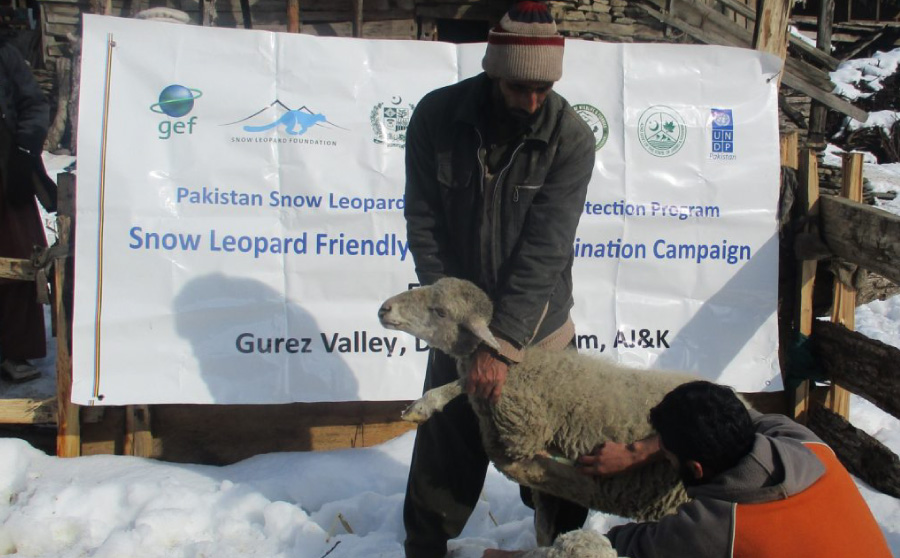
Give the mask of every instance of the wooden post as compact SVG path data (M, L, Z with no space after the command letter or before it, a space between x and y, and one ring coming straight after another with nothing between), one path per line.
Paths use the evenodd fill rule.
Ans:
M783 61L786 57L787 45L787 27L791 4L791 0L759 0L757 8L757 19L753 36L753 45L754 49L778 55Z
M123 454L144 457L151 457L153 448L152 434L150 428L150 417L149 406L145 405L131 405L126 407L125 420L126 429L123 447Z
M848 153L843 155L841 196L857 202L862 202L863 166L863 157L861 153ZM856 288L845 285L838 281L835 282L831 319L835 323L840 324L851 330L855 330ZM846 419L849 418L849 401L850 393L832 382L829 392L826 398L825 406Z
M215 26L217 18L217 10L215 4L215 0L199 0L201 11L201 25L209 27Z
M799 167L799 162L798 139L799 135L797 131L780 134L780 144L781 166L791 168L797 170Z
M800 159L800 183L806 186L800 190L804 193L804 199L800 201L807 217L804 233L817 234L816 225L819 208L819 180L816 154L814 150L808 148L803 150ZM797 323L799 333L807 337L811 335L814 317L813 308L813 293L817 264L816 260L805 260L801 262L798 280L799 288ZM793 400L790 408L793 419L805 424L808 418L810 399L810 384L809 380L804 380L791 395Z
M820 10L818 16L818 23L816 43L816 48L827 54L831 54L833 20L834 16L834 0L820 0ZM820 102L812 100L810 111L810 117L808 139L808 145L815 147L817 151L825 148L825 130L828 108Z
M363 36L363 10L364 0L352 0L353 14L353 36L360 38Z
M249 0L240 0L241 12L242 12L243 26L246 29L252 29L252 17L250 4Z
M55 307L58 314L57 325L57 457L78 457L81 452L81 438L79 408L71 402L72 375L70 317L72 287L71 267L69 258L72 251L71 233L74 222L74 200L75 176L67 173L58 175L58 184L57 241L58 245L65 248L64 254L55 261L54 283Z
M300 33L301 26L300 15L300 0L287 0L287 32L292 33Z

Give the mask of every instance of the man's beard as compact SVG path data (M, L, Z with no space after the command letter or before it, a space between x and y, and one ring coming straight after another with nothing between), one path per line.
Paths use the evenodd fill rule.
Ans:
M511 120L512 120L522 125L527 125L534 121L540 111L540 108L531 114L522 109L516 108L507 108L507 112Z

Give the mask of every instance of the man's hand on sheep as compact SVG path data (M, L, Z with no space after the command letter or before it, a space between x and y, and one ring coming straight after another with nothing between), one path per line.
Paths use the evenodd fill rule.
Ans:
M609 441L595 447L593 451L578 458L576 467L582 474L597 476L604 476L617 474L659 459L664 458L658 435L654 435L644 439L627 444Z
M504 383L506 382L508 366L504 361L499 359L491 349L481 347L475 351L472 367L469 372L466 385L467 393L488 400L495 404L499 401Z

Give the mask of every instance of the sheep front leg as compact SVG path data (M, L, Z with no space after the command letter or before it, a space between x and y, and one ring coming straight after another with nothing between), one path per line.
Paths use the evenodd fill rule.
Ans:
M464 385L464 380L459 380L454 382L429 390L419 399L413 402L401 415L402 420L419 424L423 423L431 417L434 413L442 411L445 406L452 400L461 395L465 392Z

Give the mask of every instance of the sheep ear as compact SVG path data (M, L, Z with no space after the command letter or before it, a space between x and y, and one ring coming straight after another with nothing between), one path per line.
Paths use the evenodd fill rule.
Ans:
M470 321L467 325L468 329L483 342L494 350L500 350L500 344L489 329L488 324L485 320L480 318Z

